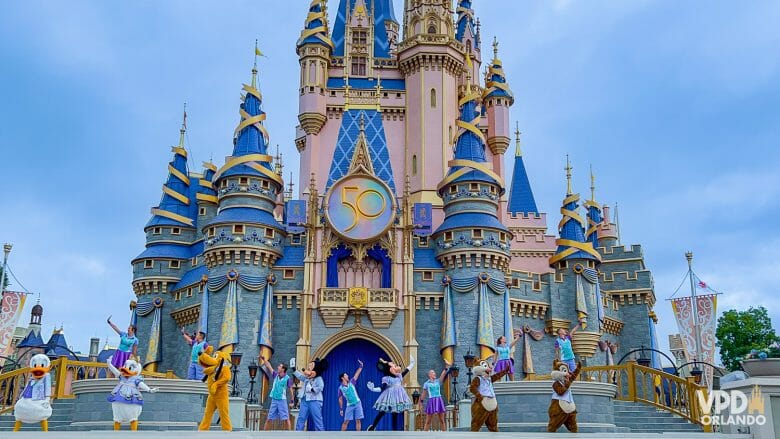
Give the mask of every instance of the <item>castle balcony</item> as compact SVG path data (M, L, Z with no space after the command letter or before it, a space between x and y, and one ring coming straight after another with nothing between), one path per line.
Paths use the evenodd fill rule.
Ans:
M392 322L398 311L399 293L398 289L388 288L320 288L318 298L318 309L326 327L335 328L341 328L350 312L367 314L374 328L388 328Z

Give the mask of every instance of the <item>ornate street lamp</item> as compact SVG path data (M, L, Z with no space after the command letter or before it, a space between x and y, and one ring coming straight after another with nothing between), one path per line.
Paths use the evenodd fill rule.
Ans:
M463 356L464 362L467 369L467 373L469 385L471 384L473 374L472 371L473 367L475 366L476 358L471 352L469 347L468 352ZM467 397L469 392L467 386L467 390L464 393Z
M417 389L414 389L416 390L412 393L412 397L414 406L417 406L419 402L420 398L421 395Z
M459 375L459 368L456 364L450 367L449 372L452 378L452 383L451 402L454 406L457 402L457 379Z
M695 364L692 370L690 371L690 375L694 378L694 382L698 385L701 384L701 383L703 372L698 366L699 365Z
M253 359L251 363L248 367L248 371L250 379L250 387L249 392L247 398L247 404L256 404L258 401L254 393L254 386L256 375L257 375L258 367L257 363Z
M639 358L637 359L637 363L641 366L646 367L650 367L651 363L651 359L646 356L645 353L645 348L643 344L639 353Z
M230 396L236 397L241 395L237 382L238 368L240 364L243 353L233 352L230 354L231 358L232 369L231 370L233 375L232 380L232 390Z

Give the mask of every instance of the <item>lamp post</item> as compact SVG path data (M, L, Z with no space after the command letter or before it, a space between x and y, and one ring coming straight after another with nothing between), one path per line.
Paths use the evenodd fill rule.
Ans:
M5 290L5 286L7 266L7 260L12 248L12 244L6 242L3 246L4 256L3 261L2 272L0 272L0 293Z
M645 348L643 344L639 353L639 358L637 359L637 363L641 366L646 367L650 367L651 363L651 359L645 356Z
M472 354L469 347L468 352L463 356L464 362L467 369L468 382L471 383L473 374L472 370L475 364L476 357ZM469 393L468 386L464 392L464 396L468 397Z
M453 405L457 404L458 397L457 394L457 379L459 375L459 368L456 364L450 367L449 372L452 377L452 383L451 402Z
M294 387L293 406L295 409L299 408L299 400L300 380L296 377L298 376L293 375L293 389Z
M242 356L242 353L235 352L231 352L231 362L232 366L231 370L233 375L232 380L232 390L230 396L237 397L242 394L238 388L237 378L238 372L238 367L240 364Z
M256 404L258 401L254 394L254 386L256 375L257 375L258 367L257 363L253 359L251 363L248 367L248 372L250 379L250 387L249 392L247 396L247 404Z

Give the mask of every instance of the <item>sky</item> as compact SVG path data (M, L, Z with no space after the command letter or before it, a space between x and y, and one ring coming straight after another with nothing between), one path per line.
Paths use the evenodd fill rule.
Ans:
M473 0L481 24L485 54L494 35L500 40L500 57L516 100L510 115L522 130L524 159L536 198L553 232L565 190L564 155L572 157L575 190L589 194L588 166L592 165L597 178L597 200L619 206L622 243L640 243L654 277L661 348L667 350L666 335L677 331L668 301L687 270L684 252L694 251L694 269L703 280L720 292L719 309L767 306L776 328L780 320L780 297L777 293L780 203L780 57L776 56L780 41L780 2L731 2L524 0ZM219 165L232 150L232 132L237 123L241 83L249 81L256 37L267 57L260 59L260 84L272 143L285 155L285 176L299 171L293 133L297 120L298 63L294 45L306 17L308 1L152 1L124 2L31 0L4 4L0 20L0 151L3 165L0 240L15 244L8 263L20 282L11 279L12 290L24 288L32 293L20 321L25 324L38 294L44 309L44 335L62 324L71 346L86 352L91 336L117 341L104 320L111 314L120 326L127 322L132 294L130 261L144 249L143 227L160 198L171 146L177 143L183 103L187 103L190 165L212 158ZM402 1L396 0L396 16L402 18Z

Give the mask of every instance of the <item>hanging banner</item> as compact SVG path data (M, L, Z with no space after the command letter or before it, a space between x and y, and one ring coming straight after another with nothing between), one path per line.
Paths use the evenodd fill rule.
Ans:
M303 225L306 223L306 200L291 200L286 202L285 215L285 224L288 233L302 233L306 230Z
M715 345L716 311L716 295L696 296L696 319L700 330L701 355L696 356L696 334L693 305L690 297L677 298L671 300L673 310L683 344L688 357L710 363L714 363ZM711 385L713 372L711 367L700 367L705 373L704 377L707 385Z
M22 292L4 291L0 300L0 356L5 357L9 356L9 349L15 329L25 303L26 294ZM3 365L5 360L4 358L0 358L0 365Z
M432 232L432 203L415 203L413 206L413 222L415 226L414 231L415 234L421 236L429 236Z

